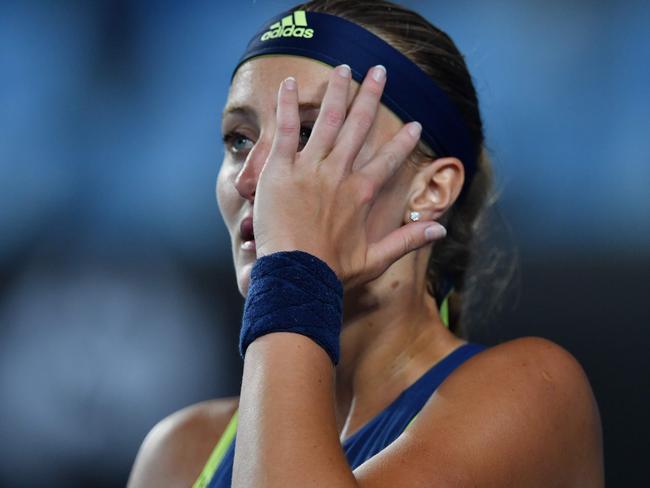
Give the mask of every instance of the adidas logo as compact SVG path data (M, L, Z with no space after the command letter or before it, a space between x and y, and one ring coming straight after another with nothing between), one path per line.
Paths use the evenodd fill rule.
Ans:
M293 37L312 38L314 33L313 29L307 28L306 11L299 10L290 15L285 17L270 26L268 31L263 34L260 41L264 41L281 37Z

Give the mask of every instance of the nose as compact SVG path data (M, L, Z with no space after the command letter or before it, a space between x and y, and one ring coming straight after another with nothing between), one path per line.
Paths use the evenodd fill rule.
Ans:
M246 158L244 163L235 180L235 187L241 196L253 203L255 195L258 179L264 164L264 162L268 154L268 144L264 141L260 139L252 148Z

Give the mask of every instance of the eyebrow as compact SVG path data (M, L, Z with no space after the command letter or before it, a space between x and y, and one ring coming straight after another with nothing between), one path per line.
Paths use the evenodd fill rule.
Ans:
M223 118L229 115L240 115L249 117L254 118L256 117L256 111L250 105L242 104L226 106L222 114L222 118ZM322 104L310 101L308 102L299 103L299 111L301 112L315 109L319 110ZM274 111L278 108L275 106Z

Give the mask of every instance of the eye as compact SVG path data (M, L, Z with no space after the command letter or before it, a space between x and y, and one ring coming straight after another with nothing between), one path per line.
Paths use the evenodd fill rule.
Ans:
M223 142L227 150L233 154L237 156L241 156L246 154L254 146L254 142L246 136L238 132L231 132L226 134L223 138Z
M223 141L224 145L228 151L236 156L244 156L252 149L254 142L246 136L238 132L234 131L223 136ZM299 144L298 151L300 151L304 148L308 141L313 127L313 123L301 125L299 137Z
M300 133L299 138L299 144L298 151L300 151L304 148L308 141L312 131L313 127L313 123L308 123L310 124L305 124L301 125Z

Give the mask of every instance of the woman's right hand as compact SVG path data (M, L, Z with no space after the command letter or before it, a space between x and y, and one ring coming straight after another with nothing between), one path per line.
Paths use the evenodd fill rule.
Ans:
M404 125L394 137L381 147L367 163L353 170L352 166L375 120L386 80L386 69L380 65L372 68L364 80L347 115L348 92L351 80L350 67L342 65L332 70L321 109L308 142L302 151L298 152L300 125L297 81L291 77L284 80L279 89L277 106L276 129L271 150L258 181L254 211L254 224L258 257L280 251L302 250L318 257L327 263L345 285L359 284L375 278L402 256L446 235L444 227L433 221L412 222L393 230L377 242L369 243L366 220L379 191L411 153L420 139L421 126L417 121Z

